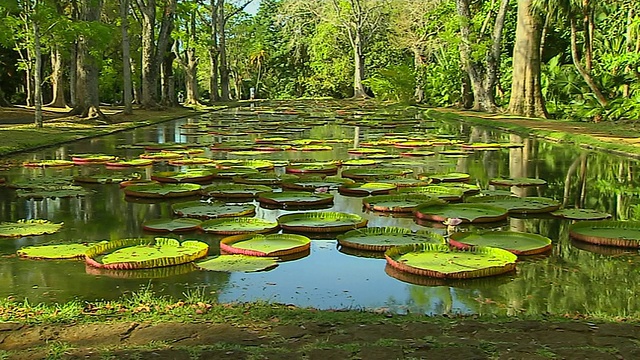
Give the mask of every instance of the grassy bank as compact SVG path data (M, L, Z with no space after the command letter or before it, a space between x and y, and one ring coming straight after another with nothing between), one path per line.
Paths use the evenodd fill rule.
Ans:
M528 119L498 115L494 115L446 109L425 109L427 114L435 118L465 122L470 124L494 128L526 136L531 135L553 142L576 145L588 149L598 150L620 155L640 158L640 129L633 123L614 123L608 122L592 123L575 122L560 120Z
M111 123L106 123L101 121L82 119L74 117L58 117L45 121L43 128L37 129L32 123L12 124L0 128L0 155L4 155L73 141L86 138L104 135L116 132L166 121L200 114L206 111L212 111L228 107L224 105L217 107L203 107L195 109L187 108L169 108L162 111L155 111L136 109L132 115L125 115L118 109L104 109ZM18 115L15 110L0 109L0 119ZM21 111L22 116L29 113L28 111Z

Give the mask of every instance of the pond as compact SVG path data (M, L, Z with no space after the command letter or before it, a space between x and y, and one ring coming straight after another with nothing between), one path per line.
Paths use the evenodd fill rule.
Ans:
M638 315L639 305L635 292L640 282L638 251L590 245L571 240L567 234L571 221L548 216L510 216L507 221L485 226L534 233L551 238L554 246L549 254L520 258L515 274L464 281L441 281L401 277L387 268L385 259L340 248L335 237L313 238L309 256L284 262L272 270L252 273L229 273L197 270L187 265L148 270L112 271L87 267L83 261L42 261L19 258L14 253L23 246L154 236L141 228L144 221L172 216L171 204L187 200L153 201L126 198L117 184L82 184L91 193L83 197L36 200L17 197L15 189L0 186L0 221L43 219L65 223L60 232L52 235L0 239L0 297L28 298L32 302L112 299L148 286L159 295L178 297L192 290L204 291L219 302L267 301L326 309L371 309L398 313L529 314L571 314L582 313L616 316ZM413 170L412 175L457 172L471 174L471 182L485 189L494 189L488 180L498 177L530 177L546 179L548 186L511 189L519 196L533 195L554 198L567 207L588 208L610 213L617 220L640 219L636 160L546 142L458 122L441 120L437 114L413 108L350 108L346 103L328 102L296 102L236 108L137 129L8 157L0 173L9 183L28 178L115 173L102 166L76 166L68 168L30 168L21 166L21 162L40 159L70 159L70 154L101 153L136 159L145 150L127 145L149 142L200 143L206 150L202 156L215 159L338 160L362 158L346 151L364 143L404 136L419 138L433 135L441 139L457 139L466 143L493 142L522 144L522 147L477 151L460 155L441 151L455 147L442 145L428 148L435 156L384 160L380 168L393 161ZM369 221L368 226L396 226L415 230L444 227L439 223L415 220L411 215L401 216L363 210L361 197L344 196L333 190L334 205L323 210L360 214ZM325 140L332 150L235 153L209 149L210 144L253 144L257 139L270 137ZM210 245L210 255L218 255L221 236L192 232L169 237L202 240ZM302 210L268 209L256 202L256 217L273 220L281 215ZM177 169L161 161L152 167L129 170L147 178L155 172ZM380 143L374 147L396 155L408 150ZM284 173L284 167L276 167L276 173ZM310 143L302 140L293 146Z

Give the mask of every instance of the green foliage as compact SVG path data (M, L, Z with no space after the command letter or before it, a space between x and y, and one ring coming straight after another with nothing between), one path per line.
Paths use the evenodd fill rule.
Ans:
M409 103L413 100L415 85L415 78L414 73L409 65L404 64L400 65L392 65L387 68L379 70L376 74L363 81L366 85L370 87L376 98L383 100L393 100L402 103Z
M461 97L461 86L462 72L460 64L459 54L456 48L451 46L443 47L433 54L432 61L424 67L424 87L425 97L424 102L429 105L436 106L448 106L457 103Z

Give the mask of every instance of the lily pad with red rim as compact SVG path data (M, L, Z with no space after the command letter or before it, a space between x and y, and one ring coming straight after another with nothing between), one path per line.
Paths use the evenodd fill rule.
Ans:
M469 174L461 173L448 173L446 174L437 174L429 175L428 177L433 180L434 183L449 182L467 182L471 179Z
M28 167L66 167L73 166L74 162L73 161L65 160L39 160L37 161L33 161L25 162L24 161L23 166Z
M186 171L182 172L168 171L158 172L154 172L151 176L151 180L157 181L163 183L207 183L212 181L214 177L214 173L212 171L204 169L193 169Z
M104 164L108 168L118 168L135 167L139 167L150 166L154 163L152 159L136 159L126 160L122 159L124 160L109 161Z
M285 171L291 174L320 174L333 175L337 174L339 168L335 165L327 164L301 164L299 165L290 165L286 166Z
M140 157L142 159L150 159L156 161L172 160L175 159L183 158L184 156L183 154L172 152L156 152L154 153L149 153L141 154Z
M128 186L123 189L125 194L132 197L153 198L170 198L194 196L200 194L201 185L195 184L182 183L180 184L156 184L134 185Z
M342 162L343 167L344 166L373 166L378 164L381 163L381 160L367 159L349 159L351 160L346 160Z
M572 224L569 228L569 233L572 238L589 243L600 245L634 248L640 248L640 222L636 221L616 221L606 220L604 221L583 221Z
M220 242L220 250L230 254L237 254L262 257L284 256L307 252L310 248L311 240L306 236L290 234L273 234L269 235L253 234L243 234L241 235L236 235L224 238Z
M402 195L379 195L368 197L363 199L363 205L368 209L376 211L391 212L413 212L418 205L432 201L437 198L431 195L419 194L404 194Z
M440 185L427 185L429 186L411 187L405 187L399 188L393 193L400 194L418 194L431 195L436 197L442 200L449 201L460 201L464 194L464 190L462 189L451 187L447 187Z
M346 231L366 226L367 220L358 215L338 212L308 212L304 213L299 213L283 215L278 218L278 222L281 228L292 231L301 232L333 232Z
M52 234L58 231L63 225L63 223L54 223L47 220L34 219L30 220L19 220L16 222L0 222L0 237L17 237L32 236L48 234Z
M250 216L255 214L255 206L251 204L229 204L222 202L214 202L188 201L190 202L185 202L173 204L172 207L173 212L178 216L205 219L209 219L225 217L229 217Z
M17 255L21 257L33 259L63 259L84 258L86 250L94 244L88 243L81 243L77 244L60 244L52 245L30 246L23 247L17 251Z
M277 258L249 256L245 255L222 255L199 262L195 264L199 269L204 270L223 272L253 272L269 270L278 266Z
M342 173L342 177L349 178L355 180L372 180L384 178L404 176L413 172L412 170L408 169L381 168L372 168L370 169L367 168L363 169L354 169L344 170Z
M338 243L342 246L369 251L385 251L391 247L417 243L422 243L445 244L446 240L442 235L426 230L413 231L407 228L391 227L372 227L353 230L337 236Z
M537 234L509 231L487 231L483 232L457 232L450 235L450 244L459 248L465 248L471 246L485 246L499 248L509 251L517 255L533 255L548 252L552 247L552 241L548 238Z
M612 215L607 213L600 212L595 210L587 209L562 209L551 212L551 215L562 218L574 220L602 220L607 219L612 217Z
M202 189L203 196L210 196L215 198L230 199L252 199L256 197L258 193L273 190L269 186L261 185L237 184L219 183L221 184L216 184L210 185Z
M67 186L56 186L46 187L35 189L19 189L15 192L18 197L34 199L55 198L64 198L79 197L91 194L91 191L79 186L65 185Z
M226 235L231 235L253 233L266 233L276 231L279 227L278 223L274 221L270 221L258 218L240 217L233 218L225 218L208 220L200 224L200 229L205 232L210 233Z
M542 179L536 178L495 178L490 180L490 184L498 186L515 186L520 187L539 186L547 185L547 181Z
M259 173L255 174L251 174L242 176L234 177L233 179L233 183L255 185L276 186L280 185L284 181L286 181L299 178L297 176L289 174L285 174L279 175L275 173Z
M372 182L370 183L361 184L343 185L338 188L339 193L348 196L363 196L376 195L387 194L393 190L397 188L395 184L384 183Z
M208 158L196 157L192 158L190 158L180 159L170 160L168 163L169 165L178 166L201 165L213 163L213 160Z
M386 153L386 150L374 148L364 147L362 148L353 148L346 151L350 154L359 155L379 154L383 154Z
M465 279L492 276L515 271L517 256L505 250L487 247L473 247L466 249L459 249L451 248L447 245L427 244L413 244L391 248L385 252L386 262L397 270L417 275L438 278Z
M167 232L185 232L192 231L198 229L202 222L200 220L188 218L178 218L174 219L158 219L146 221L142 225L143 229L147 231L164 233Z
M503 196L497 195L495 196L474 196L467 199L468 202L478 204L480 203L505 208L511 213L518 214L526 214L551 212L560 209L561 203L553 199L541 197L526 197L522 198L511 196Z
M329 176L325 177L317 176L305 176L303 177L284 180L281 185L285 189L308 191L315 191L318 189L334 190L343 185L352 185L356 183L352 180L343 178L336 176Z
M451 218L456 218L460 219L464 222L476 223L501 221L507 218L507 210L500 207L481 204L470 204L466 203L454 204L439 203L435 202L420 205L416 207L414 214L415 218L441 222Z
M128 181L139 178L140 176L136 174L97 174L93 175L79 175L74 177L74 182L78 183L99 184L118 184L124 181Z
M273 206L287 207L291 206L296 207L327 205L333 204L333 195L326 193L316 193L301 191L284 191L282 192L263 192L258 194L257 198L260 203Z
M73 154L71 156L74 163L78 165L101 164L116 160L117 159L114 155L96 154Z

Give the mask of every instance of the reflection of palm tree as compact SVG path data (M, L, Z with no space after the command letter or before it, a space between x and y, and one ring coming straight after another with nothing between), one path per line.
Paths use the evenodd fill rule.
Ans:
M250 56L250 61L251 65L257 67L257 71L258 71L257 75L255 88L256 94L258 93L260 84L260 79L262 70L262 66L267 57L267 52L263 49L259 49L261 50L254 51Z

